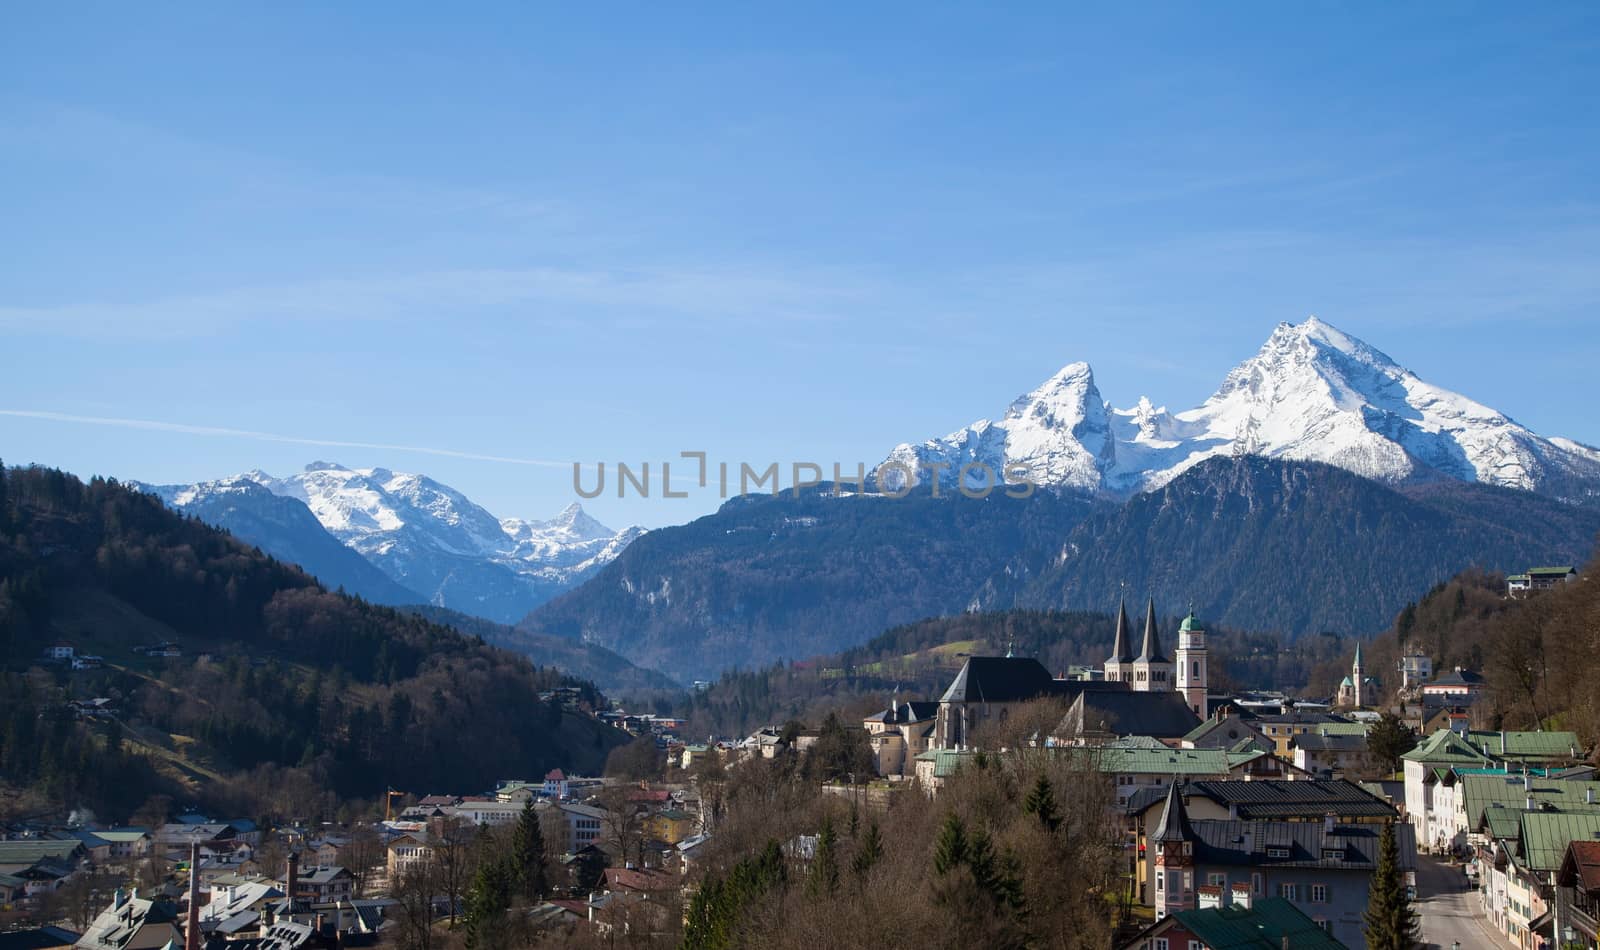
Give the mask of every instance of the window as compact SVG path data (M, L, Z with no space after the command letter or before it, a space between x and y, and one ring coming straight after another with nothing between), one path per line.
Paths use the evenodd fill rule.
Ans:
M1227 888L1227 877L1226 873L1211 872L1207 874L1206 880L1207 886L1215 886Z
M1252 873L1251 878L1252 892L1258 896L1263 896L1265 892L1263 876L1259 873Z
M1204 945L1198 940L1191 940L1188 941L1188 950L1205 950Z
M1163 937L1154 938L1154 950L1169 950L1168 943L1168 939Z
M1310 889L1311 893L1310 899L1314 903L1327 903L1327 889L1325 885L1321 884L1313 884Z
M1267 847L1266 852L1267 856L1273 858L1288 858L1290 855L1290 849L1281 847Z
M1282 883L1279 888L1279 896L1284 899L1293 902L1298 900L1298 885L1291 883Z
M1332 921L1324 918L1319 918L1314 921L1316 925L1330 935L1332 934Z

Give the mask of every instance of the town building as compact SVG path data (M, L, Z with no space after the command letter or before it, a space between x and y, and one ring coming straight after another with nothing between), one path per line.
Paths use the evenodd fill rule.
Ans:
M1466 707L1474 704L1487 688L1484 678L1476 672L1457 667L1453 670L1421 685L1424 706Z
M1526 573L1509 575L1507 579L1507 596L1523 596L1535 591L1547 590L1574 580L1579 576L1577 570L1573 566L1531 567Z
M1600 840L1570 841L1556 877L1552 930L1558 946L1565 947L1575 946L1592 950L1600 937Z
M939 704L931 702L900 702L896 697L889 708L865 717L863 722L877 775L881 777L905 777L913 771L916 757L928 749L931 743L938 714Z
M1224 820L1190 820L1178 786L1170 787L1157 828L1141 846L1154 856L1153 886L1146 898L1159 920L1198 908L1203 886L1219 904L1242 891L1253 901L1273 896L1287 901L1348 947L1365 948L1362 914L1367 904L1371 875L1376 870L1381 826L1369 823L1343 824L1331 815L1320 821ZM1396 832L1401 869L1409 875L1415 871L1415 844L1409 826L1397 825Z
M1414 650L1401 656L1397 664L1401 682L1401 689L1405 691L1415 691L1432 678L1432 659L1426 654Z

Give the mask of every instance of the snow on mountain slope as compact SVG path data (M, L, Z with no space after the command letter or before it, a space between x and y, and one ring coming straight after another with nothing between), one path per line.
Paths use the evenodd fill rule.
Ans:
M379 468L353 469L333 463L313 462L301 472L280 479L258 470L217 482L154 489L171 505L187 510L217 491L237 491L236 484L259 486L275 496L301 501L328 533L427 602L503 622L515 622L540 603L589 577L644 531L638 527L614 532L573 504L549 521L499 519L455 489L424 476Z
M982 462L998 474L1008 465L1025 465L1033 482L1046 487L1122 496L1158 487L1205 458L1229 454L1324 462L1380 481L1397 482L1446 478L1531 490L1576 500L1600 494L1600 451L1567 439L1544 439L1501 413L1454 392L1426 383L1378 350L1314 317L1298 325L1280 324L1257 354L1231 370L1216 393L1196 408L1173 414L1143 398L1132 409L1118 410L1103 404L1087 363L1072 363L1038 389L1016 400L999 422L982 421L941 439L895 447L880 467L884 487L899 488L903 471L922 465L950 465L941 478L953 486L955 470L967 462Z

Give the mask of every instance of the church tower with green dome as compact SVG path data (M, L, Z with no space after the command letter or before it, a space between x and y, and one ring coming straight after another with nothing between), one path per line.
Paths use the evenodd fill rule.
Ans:
M1187 704L1203 721L1207 716L1207 650L1205 642L1205 632L1192 608L1187 617L1182 621L1178 636L1178 645L1175 657L1175 687L1184 697Z

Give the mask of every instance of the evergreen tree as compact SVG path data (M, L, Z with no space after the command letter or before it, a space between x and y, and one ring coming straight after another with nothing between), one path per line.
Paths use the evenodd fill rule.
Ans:
M1385 824L1380 836L1378 862L1370 883L1368 907L1364 914L1366 944L1370 950L1412 950L1418 946L1418 923L1400 866L1394 823Z
M735 926L753 903L770 891L780 891L787 885L787 866L781 849L775 840L769 840L759 857L746 859L736 864L726 877L710 876L705 879L691 903L685 919L684 935L680 944L682 950L725 950L738 944Z
M506 912L509 908L514 884L514 871L505 860L489 859L480 866L466 897L466 923L465 945L468 950L504 950L508 943Z
M871 869L881 860L883 853L881 835L876 821L870 821L861 839L852 863L852 871L858 879L864 879Z
M835 836L831 817L825 817L822 824L806 885L808 894L814 899L831 896L837 893L839 882L839 871L836 850Z
M964 824L954 812L946 817L935 845L934 859L934 869L937 874L944 875L967 862L968 853Z
M1036 817L1045 829L1053 833L1059 826L1061 821L1054 795L1053 788L1047 776L1041 773L1025 800L1023 808L1025 813Z
M1417 737L1400 718L1385 711L1367 733L1368 749L1375 765L1388 775L1400 769L1400 757L1417 746Z
M516 874L517 891L532 902L541 899L548 890L545 865L546 849L537 813L530 797L521 814L511 840L511 858Z

